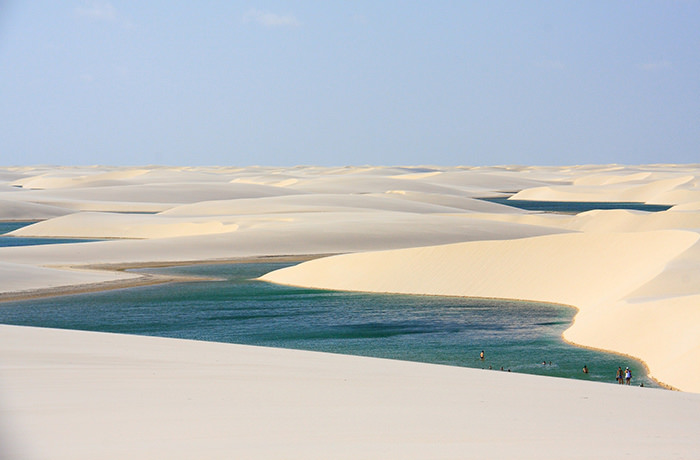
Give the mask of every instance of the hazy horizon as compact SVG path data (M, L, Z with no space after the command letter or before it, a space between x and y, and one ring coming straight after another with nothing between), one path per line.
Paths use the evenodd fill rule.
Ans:
M254 3L116 2L89 0L64 2L4 2L0 7L0 163L6 165L308 165L472 165L668 164L697 162L700 139L700 27L700 2L587 3L511 2L306 2L298 4L264 1Z

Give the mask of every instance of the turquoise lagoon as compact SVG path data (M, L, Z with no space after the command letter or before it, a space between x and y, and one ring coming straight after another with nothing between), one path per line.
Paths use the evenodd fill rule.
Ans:
M171 274L211 277L218 281L177 283L0 304L0 323L169 337L329 352L433 363L534 374L614 383L615 369L628 366L633 370L633 385L657 386L647 375L641 362L623 356L573 346L561 340L561 333L570 325L575 312L573 308L541 303L430 296L385 295L305 289L271 284L255 280L263 274L289 265L281 263L240 263L242 264L181 266L148 271ZM583 365L589 366L590 374L582 374ZM485 360L478 358L481 350L485 350Z

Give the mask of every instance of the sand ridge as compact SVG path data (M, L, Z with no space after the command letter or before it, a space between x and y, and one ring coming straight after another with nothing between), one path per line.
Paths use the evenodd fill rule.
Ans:
M43 459L201 458L382 459L460 459L464 458L575 459L602 458L610 453L637 458L693 458L698 449L697 426L700 395L511 373L310 352L158 338L7 326L0 325L0 373L3 379L2 403L8 441L0 446L2 458Z

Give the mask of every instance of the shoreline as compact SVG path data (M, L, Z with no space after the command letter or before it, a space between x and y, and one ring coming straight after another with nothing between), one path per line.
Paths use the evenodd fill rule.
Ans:
M647 363L641 358L625 353L613 350L580 344L565 338L564 333L573 327L576 317L579 313L580 309L573 305L548 301L544 301L520 298L477 296L444 295L434 294L408 294L397 292L381 292L357 290L353 292L372 294L390 294L435 297L451 297L460 298L509 301L535 303L539 304L552 305L574 309L575 313L569 326L559 336L561 340L570 345L578 348L611 354L627 358L641 363L644 368L647 377L653 381L663 389L676 392L688 393L673 386L659 380L650 373L650 369ZM313 289L333 291L336 289L328 288L316 288ZM263 280L264 281L282 285L273 281ZM287 286L305 287L290 284ZM526 374L529 375L540 375L538 374ZM475 367L472 369L480 369Z

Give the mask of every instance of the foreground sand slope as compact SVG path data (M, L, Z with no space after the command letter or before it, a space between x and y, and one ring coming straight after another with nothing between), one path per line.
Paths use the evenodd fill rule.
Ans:
M159 458L334 459L461 459L465 458L576 459L604 458L614 451L616 456L645 459L694 458L700 449L697 433L700 395L500 372L318 353L144 337L0 326L0 371L4 429L0 445L1 458L70 460Z

